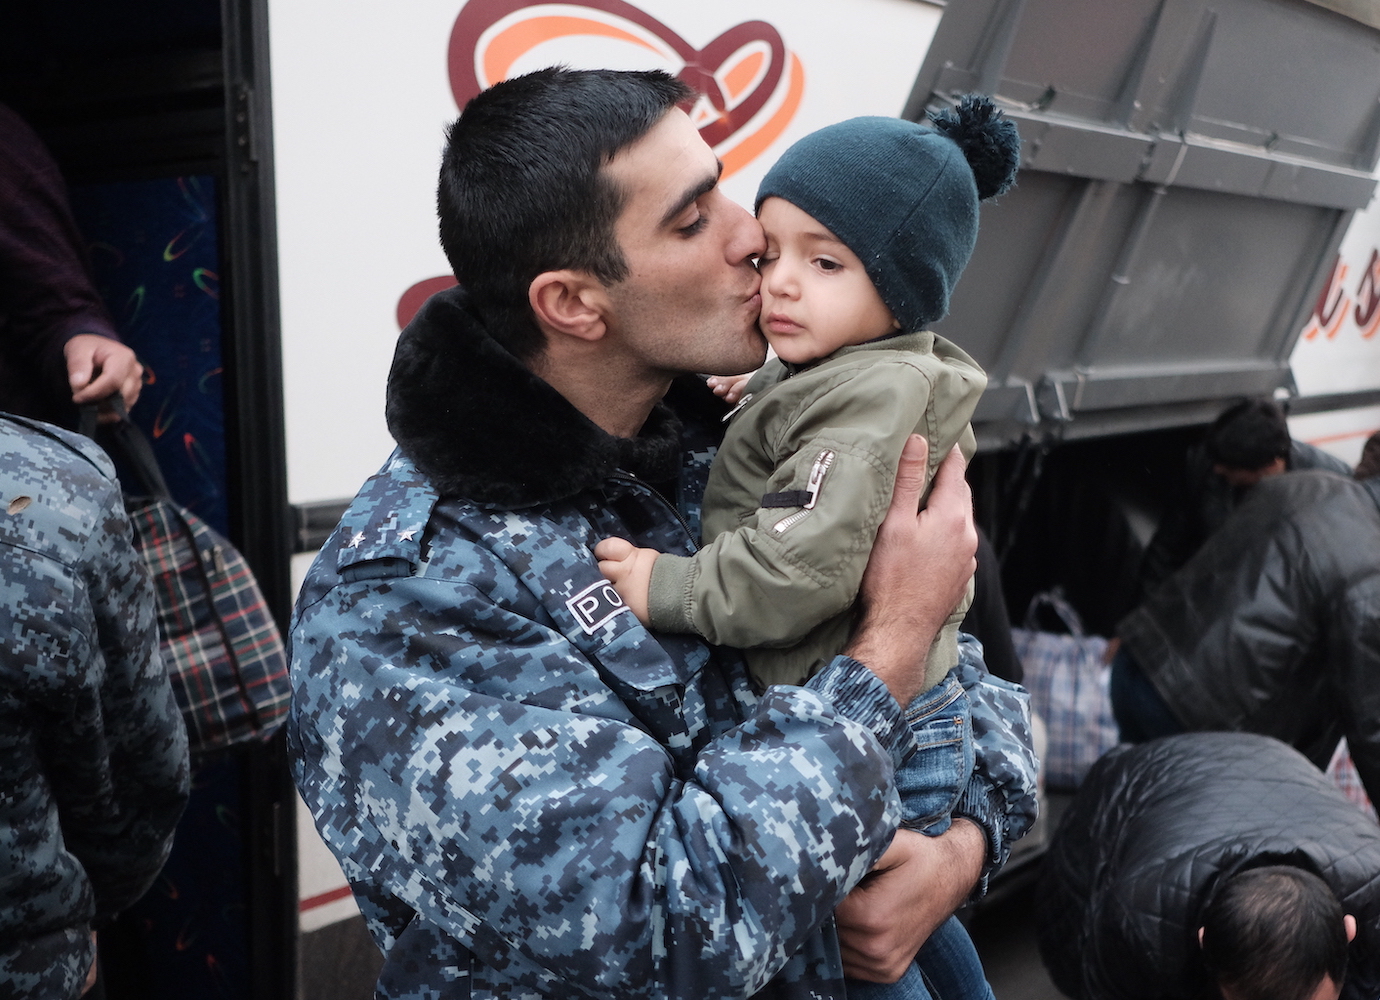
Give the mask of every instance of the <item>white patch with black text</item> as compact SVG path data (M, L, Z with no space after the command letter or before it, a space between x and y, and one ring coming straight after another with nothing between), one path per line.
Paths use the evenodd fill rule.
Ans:
M623 601L612 584L605 580L591 585L567 600L566 605L585 633L592 635L616 615L631 610Z

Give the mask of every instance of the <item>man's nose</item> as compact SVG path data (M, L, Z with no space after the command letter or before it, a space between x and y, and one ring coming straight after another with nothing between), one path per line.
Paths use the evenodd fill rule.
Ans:
M741 206L725 197L732 233L728 247L728 255L731 262L736 263L759 256L765 249L766 243L762 229L756 218Z

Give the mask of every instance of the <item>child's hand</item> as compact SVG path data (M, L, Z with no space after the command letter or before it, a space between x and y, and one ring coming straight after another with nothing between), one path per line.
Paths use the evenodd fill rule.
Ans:
M645 625L649 625L648 606L648 595L653 564L659 553L653 549L636 547L626 540L618 537L610 537L599 542L593 550L600 570L611 583L639 620Z
M723 398L730 405L735 404L740 400L744 389L751 377L752 373L733 376L712 376L707 380L707 384L715 394Z

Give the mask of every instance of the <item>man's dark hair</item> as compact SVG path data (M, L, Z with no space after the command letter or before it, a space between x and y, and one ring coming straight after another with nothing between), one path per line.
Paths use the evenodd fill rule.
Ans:
M1339 986L1345 977L1348 945L1342 907L1322 878L1301 868L1279 865L1250 869L1229 877L1205 909L1202 922L1204 929L1202 950L1204 962L1214 979L1242 1000L1307 1000L1326 974Z
M588 272L607 284L626 278L627 266L613 230L626 196L602 171L619 151L641 139L672 108L694 96L687 86L662 71L628 72L552 67L498 83L472 99L449 129L441 166L437 199L441 243L458 281L493 320L489 330L511 353L526 361L545 347L527 301L530 282L541 272L568 268Z
M1271 400L1256 399L1239 402L1222 413L1208 429L1204 441L1208 455L1213 463L1237 469L1255 471L1271 464L1277 458L1289 459L1291 441L1285 415L1281 408Z

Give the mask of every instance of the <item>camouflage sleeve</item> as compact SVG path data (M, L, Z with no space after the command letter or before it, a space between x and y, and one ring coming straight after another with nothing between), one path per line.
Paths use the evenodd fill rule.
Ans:
M980 643L970 635L960 633L960 660L955 672L968 695L971 709L975 762L973 776L953 812L982 826L988 842L988 856L978 894L985 890L986 880L1005 864L1012 844L1028 832L1039 813L1036 782L1038 769L1030 723L1029 695L1023 687L989 674L982 663Z
M94 622L102 669L91 674L101 678L97 705L90 714L79 710L73 722L78 729L91 729L78 739L78 745L103 746L104 757L69 757L70 772L62 776L87 794L63 802L63 832L67 848L81 860L95 890L98 922L142 897L164 864L189 793L188 745L184 725L160 654L152 588L141 559L131 544L132 531L117 491L104 518L87 542L80 579Z
M746 719L693 748L653 736L646 721L655 711L551 627L490 596L504 584L474 557L471 582L410 576L339 583L302 600L292 632L294 696L289 732L299 789L358 892L415 916L388 926L381 917L370 927L386 952L406 927L429 924L460 943L487 966L541 994L642 998L655 982L683 998L745 997L760 989L823 923L889 843L899 819L890 755L869 726L849 720L821 692L797 687L769 692ZM692 679L641 693L690 719L705 710ZM839 686L881 684L844 665L830 675Z

